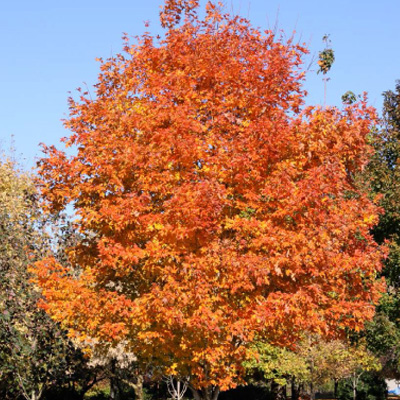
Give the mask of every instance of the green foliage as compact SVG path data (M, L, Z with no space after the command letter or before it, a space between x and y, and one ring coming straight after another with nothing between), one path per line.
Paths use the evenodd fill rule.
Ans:
M348 104L352 104L357 101L357 98L355 94L351 91L348 91L344 93L341 98L343 103Z
M256 210L250 207L245 208L247 209L241 211L239 215L241 218L250 219L255 214Z
M80 351L76 349L67 337L65 332L42 310L37 307L40 294L30 281L28 266L51 251L57 253L63 232L50 234L55 221L50 220L41 210L36 189L31 176L19 170L14 162L0 159L0 399L13 399L19 396L30 398L34 395L39 399L47 389L54 387L68 387L78 381L83 388L92 381L94 372L87 367L87 362ZM68 240L74 235L69 235Z
M261 342L256 342L253 347L254 357L244 363L244 367L248 370L249 375L261 376L263 381L274 381L281 385L285 385L290 377L296 377L300 382L308 379L309 373L305 359L300 355L292 351L265 343Z
M42 311L37 311L36 304L38 297L37 292L30 286L27 265L37 257L42 256L47 245L40 212L36 204L35 189L29 176L18 171L13 163L9 161L0 162L0 337L4 340L0 341L0 360L2 373L0 377L0 389L3 396L9 396L25 390L29 393L34 389L41 393L44 382L48 379L43 376L43 370L49 362L47 358L45 349L47 344L45 339L48 326L42 322L46 317Z
M326 46L324 50L320 52L319 53L319 59L318 61L319 69L316 73L322 73L325 75L331 68L335 60L334 51L330 46L331 42L329 38L329 35L324 35L323 39L322 39Z
M373 234L377 243L389 242L389 251L383 272L388 288L387 293L383 296L377 309L378 313L373 323L367 325L367 335L368 345L380 356L383 363L383 370L386 376L399 379L400 375L400 232L400 87L400 81L397 81L394 91L384 91L383 117L381 123L381 128L371 132L371 142L376 151L364 175L365 182L370 188L372 196L380 196L380 204L384 212L381 216L378 224L373 230Z
M357 391L357 400L386 400L386 393L387 387L384 379L375 373L367 373L362 376L358 384ZM344 380L339 383L338 396L339 400L353 400L353 392L352 383L348 380Z
M382 129L373 132L372 139L372 143L376 152L369 165L366 174L366 178L371 187L372 193L382 195L380 203L385 212L381 217L378 225L374 230L374 236L380 243L387 239L392 239L399 245L400 225L400 171L398 167L400 159L400 83L398 81L395 91L388 91L384 93L384 102L382 124ZM389 260L398 261L398 249L394 249ZM389 283L398 287L399 283L398 275L396 279L391 279Z
M266 343L257 343L253 346L254 358L244 364L252 378L252 382L273 382L280 385L285 385L291 382L308 389L310 396L314 398L316 390L332 382L350 378L353 385L357 385L363 375L367 372L380 370L381 366L376 356L367 349L363 340L356 345L352 345L340 340L323 340L320 336L306 336L296 347L295 351L270 345Z
M380 359L383 369L381 375L387 378L391 378L396 379L398 376L398 366L400 358L400 331L396 323L391 320L390 315L383 312L381 312L375 316L374 320L366 325L366 337L368 346ZM392 299L391 295L385 295L383 301Z
M90 390L85 396L85 400L108 400L110 397L110 390L108 386L106 387L97 387Z

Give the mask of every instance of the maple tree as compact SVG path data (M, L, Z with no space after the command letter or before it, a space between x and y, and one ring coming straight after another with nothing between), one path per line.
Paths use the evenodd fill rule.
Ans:
M64 125L73 132L64 143L77 149L75 155L67 155L64 151L44 146L46 156L39 163L39 181L49 211L56 213L72 203L77 217L76 226L83 239L68 252L71 269L48 257L35 265L35 275L44 295L43 307L81 341L91 338L112 345L122 341L138 356L138 362L151 363L153 370L178 379L190 378L190 387L196 399L215 399L219 392L240 383L249 346L256 338L277 345L290 345L304 332L316 332L324 336L336 336L347 328L358 329L371 317L382 285L376 279L382 253L368 232L378 219L378 207L354 184L354 174L364 166L371 151L366 139L375 113L363 100L342 109L304 107L302 57L308 50L293 41L253 28L245 18L224 14L219 5L208 1L204 20L198 16L198 1L168 0L160 15L166 36L158 39L145 32L133 45L125 38L124 52L102 62L94 99L86 92L77 101L70 99L70 116Z

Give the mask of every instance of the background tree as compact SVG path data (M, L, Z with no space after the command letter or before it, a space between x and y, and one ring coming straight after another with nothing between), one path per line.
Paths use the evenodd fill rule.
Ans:
M105 375L110 380L110 399L119 399L122 393L128 388L133 390L135 396L135 400L143 400L144 392L143 394L144 372L139 368L139 364L134 353L128 351L125 343L121 342L113 348L102 343L97 343L96 340L89 340L85 348L90 351L90 365L97 368L99 367L103 370Z
M356 347L351 348L348 354L348 363L346 368L349 373L349 380L351 381L353 393L353 400L357 400L357 391L358 385L362 376L366 372L374 371L378 371L381 369L381 365L375 355L370 352L366 347L365 344L360 344Z
M146 32L133 46L126 42L125 52L102 63L94 99L83 93L79 101L70 100L71 116L65 125L74 133L64 141L77 149L76 155L68 156L62 151L45 147L46 157L39 163L40 183L50 211L56 213L72 203L82 240L68 252L72 270L49 257L36 264L37 281L43 290L46 310L81 341L89 337L113 344L123 341L143 362L158 366L164 375L190 376L190 387L196 399L215 399L220 391L241 383L249 347L256 337L275 345L288 345L308 331L335 337L347 328L358 329L372 316L380 287L376 280L381 254L368 231L377 220L377 206L354 184L353 175L364 166L370 151L366 139L374 112L363 102L339 109L301 108L303 102L301 58L306 51L301 45L275 37L273 32L254 29L247 20L223 14L214 3L208 1L204 21L197 16L198 1L167 1L160 22L168 30L160 42Z
M358 383L356 395L357 395L357 400L386 400L388 395L387 390L387 386L384 378L381 373L374 371L369 372L364 372L360 379ZM353 389L353 385L351 381L347 379L339 381L338 396L339 400L353 400L354 393Z
M293 350L273 346L263 343L257 343L257 348L254 359L244 363L250 375L259 379L269 382L273 382L282 386L292 383L292 399L307 394L311 399L315 399L316 393L319 389L330 382L334 382L334 398L337 398L337 390L339 381L347 379L351 383L352 393L354 397L360 380L364 373L380 370L381 366L377 357L368 350L363 342L352 345L342 340L325 340L317 335L304 337Z
M38 194L30 174L22 172L15 163L4 158L0 162L0 397L4 399L14 399L23 397L29 400L38 400L46 391L58 389L59 399L62 395L62 389L69 392L69 399L83 397L83 391L88 389L99 372L87 367L87 361L66 336L66 332L41 309L36 306L40 296L39 292L31 283L28 265L50 254L61 254L60 247L64 246L63 240L71 242L74 235L67 234L68 239L64 239L64 233L55 229L52 235L51 230L55 226L48 216L43 214L39 206ZM65 230L68 224L63 223Z
M257 384L261 382L269 386L274 398L286 398L286 386L291 384L292 392L291 398L298 400L300 389L304 384L309 383L309 372L307 364L305 360L302 356L295 352L283 347L273 346L267 343L261 342L255 342L253 346L254 352L254 357L244 362L245 367L248 375L248 382Z
M30 262L45 256L49 247L48 236L45 231L42 215L37 205L36 193L32 180L29 176L18 171L13 163L9 161L1 161L0 166L0 288L0 327L2 339L1 344L1 378L4 396L21 393L28 399L40 398L44 388L54 378L52 369L55 364L51 359L53 355L47 352L59 353L57 340L53 342L55 333L60 334L54 327L55 323L41 310L37 310L36 303L38 294L30 283L27 267Z
M397 82L394 92L390 90L383 93L384 99L381 125L372 132L371 139L376 152L364 174L364 180L371 190L374 196L381 195L380 204L385 212L380 216L379 223L373 230L373 234L377 242L389 241L389 253L386 259L383 274L387 283L387 292L382 298L377 309L378 313L374 320L368 324L366 335L370 348L382 358L384 376L396 379L400 379L400 367L399 363L400 355L400 258L400 173L399 169L400 157L400 82Z

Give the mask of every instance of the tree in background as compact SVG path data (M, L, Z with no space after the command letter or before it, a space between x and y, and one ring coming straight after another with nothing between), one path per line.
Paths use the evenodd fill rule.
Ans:
M114 347L107 346L92 341L86 344L88 349L90 348L90 365L94 367L101 368L109 379L110 383L110 399L119 399L125 388L133 389L135 396L135 400L143 400L144 392L143 394L144 373L140 369L135 354L128 351L124 342L120 342Z
M225 14L212 2L207 2L205 20L198 18L198 1L168 0L161 14L161 24L168 30L161 41L146 33L133 46L126 42L124 52L102 63L94 99L84 92L79 101L70 100L70 117L65 126L73 132L64 142L78 150L72 157L53 147L45 148L47 156L39 163L40 183L49 211L57 213L69 204L74 205L81 241L68 252L71 269L49 257L36 264L37 281L44 293L43 307L79 340L95 339L113 346L124 340L140 362L156 366L162 374L189 378L194 399L216 399L219 392L243 382L243 362L249 355L249 347L256 338L278 346L290 345L306 332L318 332L327 337L339 335L346 329L359 329L373 314L381 285L375 280L380 267L381 252L368 231L378 219L376 205L355 185L353 176L364 166L371 151L366 140L374 113L363 101L343 109L301 108L303 101L301 58L306 51L302 46L251 27L247 20Z
M334 398L337 398L338 385L339 381L348 380L351 384L354 400L360 378L367 372L380 370L381 366L377 357L368 350L362 340L357 344L351 344L342 340L325 340L317 335L304 337L293 350L273 346L263 343L256 343L255 357L244 364L250 375L257 378L272 384L277 384L282 387L292 384L292 399L297 399L307 394L311 399L315 399L316 393L321 386L334 382Z
M303 357L295 352L283 347L273 346L264 342L255 342L253 345L254 356L243 363L248 375L248 381L253 384L263 383L270 387L274 399L285 398L286 386L291 384L292 392L291 399L298 400L300 390L304 385L309 382L309 372L307 364Z
M371 140L376 151L364 175L364 180L371 190L374 196L381 196L380 204L384 211L379 220L379 224L373 229L373 235L378 243L389 241L389 253L384 265L383 274L387 283L387 292L382 298L377 309L378 313L373 321L369 323L366 335L370 348L382 358L384 376L396 379L400 379L400 366L399 362L400 356L400 172L399 168L400 162L400 82L396 82L395 91L387 91L383 93L384 99L381 128L374 131L371 136Z
M31 177L18 171L13 163L9 161L2 161L0 165L0 279L0 334L2 338L0 352L2 372L0 379L4 396L9 396L12 392L21 393L28 399L38 399L57 374L53 369L61 360L60 353L63 349L63 343L58 343L57 338L61 339L59 329L55 329L55 323L41 310L37 309L36 304L39 297L37 292L29 282L29 275L27 271L28 264L47 255L49 247L49 238L45 231L44 219L38 207L35 189ZM53 358L60 357L57 362L53 362Z
M365 344L360 344L350 348L348 354L348 362L345 368L348 372L348 376L346 376L350 381L352 386L353 396L353 400L357 400L357 389L361 378L366 372L377 371L381 370L381 365L377 357L368 350Z
M30 282L31 277L28 271L28 265L50 254L61 253L63 233L56 230L51 235L51 228L55 226L48 216L43 214L39 206L38 195L31 176L19 170L14 162L4 159L0 160L0 398L5 399L14 399L23 397L29 400L38 400L48 390L62 389L69 392L69 398L82 398L84 393L92 386L99 372L87 366L87 361L66 336L66 332L41 309L36 306L41 294ZM68 242L72 241L73 235L68 235Z
M29 282L28 264L47 255L49 247L49 237L45 231L45 222L37 203L36 193L31 177L17 170L15 164L9 161L1 161L0 166L0 284L0 335L2 339L0 344L1 372L1 389L4 397L20 393L28 399L38 399L57 374L57 364L61 362L64 342L60 343L57 339L62 339L60 330L55 328L55 323L41 310L37 309L38 293ZM52 359L59 357L57 361Z

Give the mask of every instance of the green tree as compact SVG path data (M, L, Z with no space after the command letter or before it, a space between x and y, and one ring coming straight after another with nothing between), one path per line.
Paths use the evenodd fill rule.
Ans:
M380 205L383 211L378 224L373 230L374 239L379 243L388 242L389 251L383 271L387 284L387 293L383 296L377 309L378 313L373 321L367 325L368 329L366 333L369 347L379 355L383 364L383 374L387 377L400 379L400 244L400 99L400 81L397 81L394 91L390 90L383 93L384 100L381 127L372 132L371 140L376 152L364 173L364 180L373 194L381 196Z
M76 349L63 330L42 310L36 306L41 294L30 281L28 266L36 260L49 254L62 254L59 247L65 247L63 241L73 240L65 220L58 218L58 222L62 224L63 229L57 230L53 220L42 212L39 205L38 195L31 176L19 170L15 162L0 159L0 399L12 399L21 396L30 400L37 400L49 389L55 386L70 388L71 393L78 397L93 384L98 374L98 370L89 368L80 350ZM76 384L79 381L79 391Z
M35 258L46 254L44 249L48 248L47 237L45 233L40 212L36 204L35 191L31 178L26 174L19 172L11 161L5 161L0 164L0 333L1 341L0 345L1 369L2 373L0 378L3 396L8 396L12 393L21 392L29 397L39 398L49 378L43 376L42 367L48 360L42 359L39 349L45 348L44 342L46 326L41 319L46 318L42 311L37 312L36 303L38 295L30 285L26 266ZM33 353L39 356L33 358Z
M300 391L305 392L314 400L318 388L331 381L335 382L335 399L337 394L337 385L340 380L347 379L351 382L353 397L355 397L360 378L367 372L380 370L381 366L377 358L367 348L363 340L355 346L341 340L325 340L319 336L309 334L292 350L281 348L264 343L255 343L255 357L250 361L246 362L245 366L251 375L260 377L265 381L283 386L292 382L292 399Z

